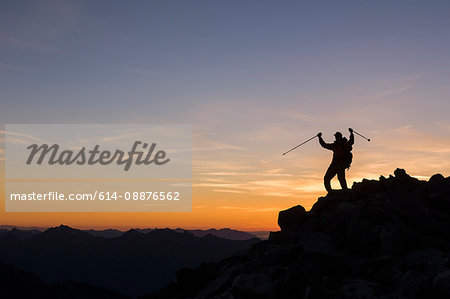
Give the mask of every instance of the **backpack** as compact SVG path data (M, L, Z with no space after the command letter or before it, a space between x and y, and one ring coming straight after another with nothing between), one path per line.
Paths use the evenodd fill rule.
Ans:
M344 154L345 152L345 158L343 158L344 165L346 169L349 169L351 165L353 157L353 154L351 153L352 149L352 145L348 143L347 139L345 137L343 138L344 142L342 143L342 147Z

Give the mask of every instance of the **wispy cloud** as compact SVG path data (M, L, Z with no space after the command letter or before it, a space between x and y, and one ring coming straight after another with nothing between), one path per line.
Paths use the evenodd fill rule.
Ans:
M224 189L214 189L211 191L215 192L224 193L237 193L244 194L247 192L243 190Z
M404 94L413 89L416 85L418 80L422 78L427 75L424 73L417 73L413 74L386 79L378 83L378 87L379 91L374 94L374 98L381 98L397 96Z
M0 140L0 143L4 144L6 138L9 143L17 145L29 145L31 141L32 142L43 143L41 139L34 137L30 135L12 132L0 130L0 135L3 134L3 135ZM4 161L5 159L5 151L2 149L0 149L0 161Z
M393 96L405 93L406 92L411 89L411 86L400 86L402 87L398 87L388 88L382 91L375 94L374 96L377 97L386 97Z
M9 131L0 131L0 134L4 134L10 138L12 138L7 141L17 142L15 143L22 144L27 144L31 141L41 143L46 143L43 140L27 134L18 133Z
M229 188L246 189L246 187L240 184L236 183L199 183L191 185L194 187L212 187Z
M54 53L60 53L64 52L60 49L55 47L37 43L21 40L14 38L7 38L7 42L13 45L19 46L20 47L34 50L47 52Z
M387 133L385 137L390 143L385 145L398 151L407 152L446 154L450 154L450 138L445 136L439 135L435 135L431 133L426 133L418 130L409 125L397 128ZM403 142L397 142L400 135Z
M218 208L228 210L244 210L250 212L260 212L258 213L265 212L271 212L278 211L283 208L279 207L268 207L264 208L258 207L251 206L253 207L234 206L221 206Z
M31 68L27 67L14 65L2 63L0 61L0 69L8 70L18 72L29 72L34 71Z
M437 124L439 127L449 132L450 132L450 122L448 121L439 121Z
M126 71L125 72L129 74L140 75L149 75L156 74L157 72L153 70L148 69L132 68L128 68L124 70Z
M207 151L228 150L234 150L243 151L247 150L247 149L241 146L214 141L210 140L211 141L204 141L202 142L202 146L193 148L192 150L198 152Z

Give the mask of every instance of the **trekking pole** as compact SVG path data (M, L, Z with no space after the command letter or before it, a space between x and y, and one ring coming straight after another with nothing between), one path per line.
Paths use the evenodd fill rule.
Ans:
M304 144L308 142L317 137L318 137L317 135L313 137L300 144L296 146L284 153L281 155L284 155L294 150Z
M371 141L369 140L371 139L367 138L354 130L353 131L354 133L365 139L369 142Z

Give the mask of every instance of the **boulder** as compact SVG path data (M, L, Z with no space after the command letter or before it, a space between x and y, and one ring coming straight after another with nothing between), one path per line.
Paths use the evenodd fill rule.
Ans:
M238 298L276 298L275 292L275 288L272 279L267 274L263 273L243 273L235 278L232 284L233 295Z
M294 232L298 231L300 227L303 223L307 221L309 215L306 211L300 204L289 209L279 212L278 223L282 231L287 232Z
M298 241L302 247L304 251L315 252L319 252L323 253L327 255L336 255L339 253L336 249L335 240L330 236L324 233L316 232L307 232L301 234Z
M377 285L375 283L360 279L345 279L340 287L339 292L345 299L379 299L375 294L374 289Z
M439 274L434 278L433 283L433 289L443 298L450 298L450 269Z

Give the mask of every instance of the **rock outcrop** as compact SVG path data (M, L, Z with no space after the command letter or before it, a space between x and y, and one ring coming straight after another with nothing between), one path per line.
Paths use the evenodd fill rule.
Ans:
M438 174L431 177L429 181L421 181L411 177L403 169L397 169L392 177L382 177L378 180L364 180L353 185L351 190L334 192L318 199L311 210L307 211L300 205L280 212L278 221L281 231L271 233L269 240L256 243L247 254L226 259L216 263L204 264L198 269L183 269L177 273L177 282L172 283L151 298L356 298L450 298L450 179Z

